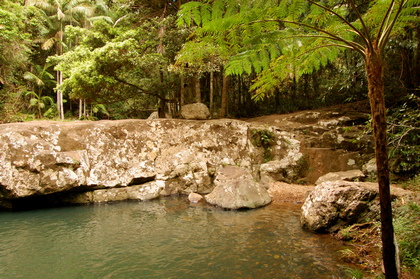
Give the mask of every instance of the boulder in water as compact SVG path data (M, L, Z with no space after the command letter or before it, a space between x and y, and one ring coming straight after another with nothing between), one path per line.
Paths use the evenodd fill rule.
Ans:
M203 198L203 196L197 193L193 193L193 192L188 195L188 200L192 203L196 203L200 202Z
M254 180L250 171L247 169L235 166L227 166L220 170L217 175L214 182L216 186L212 192L205 196L206 201L211 204L219 206L228 209L253 208L263 207L271 202L271 198L264 186Z

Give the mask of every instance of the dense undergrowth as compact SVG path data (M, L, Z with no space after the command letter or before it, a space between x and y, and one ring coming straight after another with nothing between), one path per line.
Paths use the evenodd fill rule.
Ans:
M335 236L346 243L348 248L340 251L340 256L343 261L351 265L346 271L350 278L385 278L383 274L381 259L380 220L371 220L362 224L355 224L340 230ZM393 202L394 222L395 233L397 241L401 271L400 276L401 279L411 279L420 278L420 204L418 200L412 200L398 199ZM417 175L400 185L402 188L420 193L420 175Z

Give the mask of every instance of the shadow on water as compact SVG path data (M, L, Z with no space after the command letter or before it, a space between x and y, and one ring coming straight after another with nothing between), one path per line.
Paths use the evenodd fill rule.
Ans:
M157 200L144 202L125 202L76 207L51 208L26 211L0 213L0 278L306 278L342 278L341 267L335 252L341 248L334 240L327 236L317 235L303 231L299 224L300 206L291 204L271 204L261 209L242 211L228 211L202 204L189 204L184 197L169 197Z

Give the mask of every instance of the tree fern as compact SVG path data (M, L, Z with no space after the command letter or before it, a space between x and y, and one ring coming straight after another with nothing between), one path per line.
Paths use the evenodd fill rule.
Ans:
M419 0L373 0L366 11L361 11L354 0L344 2L331 0L320 1L308 0L281 0L280 5L256 3L261 1L245 1L225 0L225 7L230 7L230 11L224 14L220 12L221 2L217 3L217 13L212 15L212 20L197 29L196 34L200 40L211 40L217 37L223 37L218 43L225 45L232 44L239 45L237 53L233 52L227 67L229 75L261 71L252 89L256 92L255 98L259 99L273 90L282 83L319 69L337 58L340 52L347 49L353 50L360 54L365 63L371 108L375 145L375 153L378 170L378 181L380 192L383 252L383 259L386 278L398 278L395 260L395 249L392 220L391 200L389 186L389 172L386 136L386 124L383 79L383 55L386 44L395 30L406 28L409 23L417 22ZM271 62L267 68L267 63L261 63L259 55L262 48L269 44L282 47L278 53L271 52L270 56ZM263 25L264 22L278 23L277 30L271 25ZM235 11L239 2L239 9ZM199 4L190 4L189 7Z

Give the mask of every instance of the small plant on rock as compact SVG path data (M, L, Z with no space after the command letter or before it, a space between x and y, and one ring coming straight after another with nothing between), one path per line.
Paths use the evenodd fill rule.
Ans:
M274 140L275 136L268 130L259 129L255 130L251 130L252 135L251 140L252 142L255 146L264 148L264 152L263 157L265 162L271 161L273 156L271 152L271 147L274 142Z

